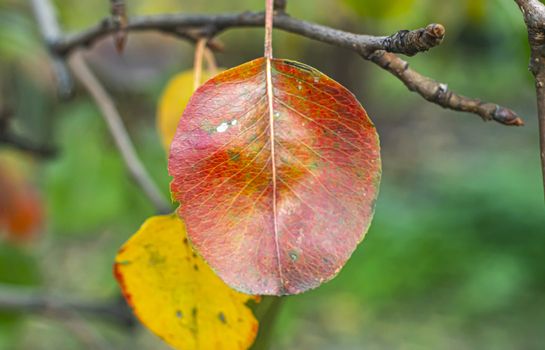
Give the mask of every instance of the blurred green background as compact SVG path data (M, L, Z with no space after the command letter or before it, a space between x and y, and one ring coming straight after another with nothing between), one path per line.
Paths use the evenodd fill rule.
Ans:
M375 217L369 233L337 278L316 290L286 299L274 336L274 349L545 349L545 214L540 176L537 125L532 77L527 70L528 51L524 24L514 1L508 0L342 0L288 1L288 11L292 16L359 33L383 35L436 22L444 24L448 33L442 46L409 59L411 66L464 94L510 106L525 118L527 125L521 128L507 127L466 114L444 110L409 92L398 80L351 52L276 30L274 40L275 56L304 61L336 79L355 93L373 119L382 138L383 180ZM117 249L154 211L126 171L98 110L82 90L70 102L59 103L49 63L27 1L0 0L0 103L14 110L13 129L36 142L57 145L60 153L50 160L36 160L31 176L45 199L46 227L35 240L24 245L0 241L0 284L33 286L60 296L96 300L115 298L120 293L110 270ZM117 55L111 37L99 42L85 55L116 100L139 154L167 197L169 181L165 158L155 127L156 100L171 75L192 67L193 46L158 33L130 33L125 54ZM68 318L0 313L0 349L85 349L90 347ZM176 12L219 12L263 9L263 1L127 0L130 15ZM128 329L96 319L84 319L86 330L112 349L167 349L161 341L142 328ZM216 56L221 66L231 67L261 55L263 29L233 29L219 36L226 49ZM64 30L71 32L96 23L109 14L109 0L77 1L55 1Z

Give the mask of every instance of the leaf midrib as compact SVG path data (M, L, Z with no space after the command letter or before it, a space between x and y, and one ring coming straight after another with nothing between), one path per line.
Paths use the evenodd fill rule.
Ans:
M269 117L270 142L271 152L271 168L273 192L272 200L273 212L273 218L274 238L276 251L278 274L280 285L280 291L284 291L284 279L282 273L279 238L277 212L277 189L275 149L274 113L274 100L272 80L272 59L269 57L265 57L266 63L266 89Z

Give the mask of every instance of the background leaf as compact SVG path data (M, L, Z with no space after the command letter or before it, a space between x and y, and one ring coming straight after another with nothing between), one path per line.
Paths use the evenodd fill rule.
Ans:
M378 139L374 126L353 94L341 85L313 68L297 62L277 59L272 60L273 112L270 116L266 95L265 60L261 58L236 67L216 76L200 87L190 100L171 146L168 171L174 178L171 187L174 197L180 202L179 213L187 224L189 237L197 249L223 280L236 289L250 294L271 295L295 294L313 288L334 277L347 260L369 226L380 179L380 159Z
M43 280L40 272L38 260L33 257L32 255L25 251L21 245L15 245L0 241L0 294L4 285L9 285L28 286L37 285ZM19 335L19 331L24 319L20 313L0 310L0 349L14 349L9 344Z
M25 157L15 152L4 151L0 153L0 239L3 232L9 240L20 241L29 240L34 237L43 226L44 216L43 203L37 189L34 186L29 179L32 167L27 156Z
M258 324L246 303L257 298L234 291L222 282L199 256L193 252L187 238L184 223L174 214L165 216L156 216L147 220L140 229L120 250L115 262L115 273L127 300L133 308L136 315L149 329L177 349L248 349L254 341L257 332Z

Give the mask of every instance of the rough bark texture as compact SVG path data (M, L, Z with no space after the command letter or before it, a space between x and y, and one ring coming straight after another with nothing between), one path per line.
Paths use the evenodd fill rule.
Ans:
M528 33L528 38L531 50L529 69L535 78L539 128L540 150L541 166L542 164L543 186L545 190L545 6L539 0L515 0L523 14Z
M383 51L376 51L367 58L372 61L395 76L405 84L409 90L416 92L429 101L449 109L477 114L485 121L493 120L505 125L523 126L524 122L515 112L509 109L493 103L484 102L478 99L466 97L455 93L449 89L447 84L440 83L421 74L409 68L409 64L394 54Z
M428 50L440 44L445 36L445 28L439 24L432 24L416 30L401 30L389 36L375 36L355 34L290 17L285 11L286 0L274 0L275 9L274 28L286 31L316 40L355 51L365 59L372 61L396 76L406 85L429 101L450 109L472 113L478 115L485 120L493 120L505 125L523 125L522 119L513 111L493 103L489 103L448 92L448 96L434 98L425 92L430 88L428 82L433 80L411 70L412 74L396 75L384 60L390 60L392 64L403 61L394 55L386 55L379 61L373 53L383 51L411 56ZM176 36L182 39L197 42L200 37L212 38L216 35L230 28L251 27L262 27L266 18L263 12L244 12L242 13L211 15L191 14L174 14L132 17L123 28L123 33L130 31L156 30ZM119 23L109 16L96 25L73 35L55 35L53 40L46 40L49 48L55 57L68 55L78 48L91 46L95 41L106 36L119 34ZM208 40L208 47L212 49L221 49L221 44L213 40ZM35 2L47 2L47 0L31 0ZM435 82L435 86L447 86ZM43 15L37 12L38 18ZM421 78L414 80L415 75Z

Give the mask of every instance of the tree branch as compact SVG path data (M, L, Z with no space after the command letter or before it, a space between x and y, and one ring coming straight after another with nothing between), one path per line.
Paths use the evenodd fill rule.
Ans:
M544 5L538 0L515 0L515 1L521 10L523 14L525 22L528 28L536 29L543 26L544 18L545 14L543 9Z
M22 151L28 152L36 156L43 158L52 158L57 154L57 150L55 148L45 145L39 145L24 138L20 136L11 133L7 131L0 131L0 144L5 144L15 148Z
M53 313L59 315L69 315L73 313L78 313L90 316L99 317L126 327L134 326L134 319L130 310L123 300L113 301L90 302L68 298L65 296L59 297L37 290L0 284L0 311L38 313Z
M381 50L410 55L427 50L439 44L444 36L444 28L440 25L435 24L415 31L401 31L390 36L373 36L356 34L293 18L283 13L278 13L274 18L274 27L286 31L320 41L353 50L361 54ZM230 28L241 27L260 27L264 25L264 14L260 12L245 12L243 13L211 15L187 14L171 14L135 17L129 19L126 30L133 31L156 30L177 35L185 31L194 31L200 27L202 34L215 35ZM77 47L92 45L95 41L113 33L117 30L117 26L110 18L106 18L97 25L79 33L66 36L50 44L52 51L65 56Z
M137 155L132 142L124 126L119 113L112 98L108 94L89 68L82 57L81 53L76 53L71 58L69 63L75 76L82 84L92 97L101 111L115 142L121 154L127 168L134 179L139 185L150 200L154 205L159 213L168 213L172 211L171 207L165 199L152 179L144 167Z
M496 104L484 102L480 100L459 95L449 90L447 84L440 83L422 75L410 68L408 63L395 55L381 50L373 53L367 58L375 63L395 76L405 84L408 89L417 93L427 100L446 108L458 111L472 113L478 115L485 121L493 120L502 124L518 126L524 125L523 121L514 111Z
M42 158L50 158L56 155L57 151L55 148L47 145L39 145L32 141L16 134L12 133L10 130L10 124L13 113L10 109L0 106L0 146L4 144L10 146L19 150L27 152Z
M445 34L445 28L439 24L431 24L426 27L410 31L403 30L388 36L379 36L361 35L347 32L293 18L278 10L273 20L276 28L316 40L352 50L359 54L365 59L372 61L398 78L412 91L416 92L429 101L449 109L476 114L485 120L493 120L505 125L523 125L522 119L513 111L493 103L483 102L477 99L469 98L446 91L442 94L438 87L446 87L446 84L440 84L412 70L408 70L402 75L398 69L389 68L389 64L406 66L406 62L393 55L382 55L382 51L411 55L425 51L440 44ZM210 37L230 28L241 27L256 27L264 25L264 13L246 12L237 14L203 15L174 14L134 17L129 20L125 30L132 31L156 30L186 38L188 33ZM115 32L116 27L110 19L105 19L97 25L74 35L66 36L51 44L51 49L61 55L67 55L76 48L91 45L97 40Z
M514 0L522 11L527 29L529 42L531 50L529 69L535 77L538 114L541 166L544 192L545 190L545 6L540 1L534 0Z
M55 10L50 2L46 0L30 0L33 11L36 18L43 38L46 43L49 50L52 61L52 66L57 80L58 92L62 99L68 99L72 94L74 85L65 61L60 53L53 49L52 44L62 39L62 32L56 18Z

